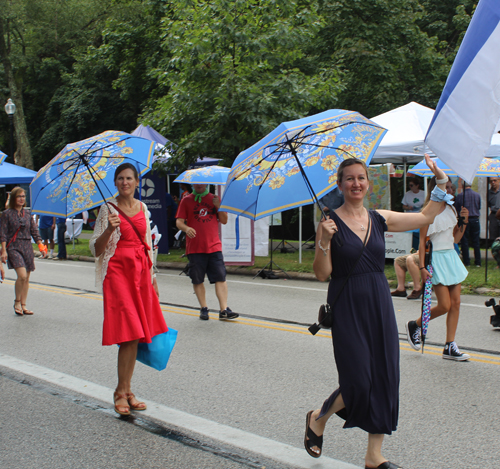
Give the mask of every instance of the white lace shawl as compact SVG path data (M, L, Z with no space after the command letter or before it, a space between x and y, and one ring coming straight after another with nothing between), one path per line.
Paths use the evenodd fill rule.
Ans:
M95 224L94 231L89 243L89 247L95 258L95 284L101 292L103 282L106 275L109 261L115 252L117 244L121 236L120 228L118 227L111 235L103 253L97 257L95 251L95 244L97 240L104 232L108 225L108 213L119 213L112 206L105 204L101 206L98 217ZM145 204L141 202L142 210L145 215L147 228L145 242L152 248L152 241L150 226L150 221L148 215L148 210ZM148 251L152 263L153 259L152 254L152 249ZM114 198L109 201L118 206L117 202ZM151 266L151 281L153 281L153 269Z

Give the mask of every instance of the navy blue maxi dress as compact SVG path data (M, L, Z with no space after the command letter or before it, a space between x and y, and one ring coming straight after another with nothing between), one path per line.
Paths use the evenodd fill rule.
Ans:
M370 433L379 434L389 434L397 428L399 404L399 338L393 305L387 280L384 273L385 257L385 247L384 232L388 230L384 219L377 211L370 211L371 223L371 232L361 258L347 283L333 307L333 318L332 335L335 359L339 377L339 387L324 403L321 412L322 417L328 410L340 392L346 406L337 414L346 420L344 428L358 427ZM333 301L362 249L363 241L333 212L333 218L344 241L342 248L332 240L331 245L331 253L333 270L328 292L328 303Z

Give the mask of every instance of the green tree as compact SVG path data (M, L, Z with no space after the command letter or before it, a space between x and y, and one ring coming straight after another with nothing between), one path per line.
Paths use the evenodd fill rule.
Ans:
M75 61L70 70L63 74L61 84L51 98L46 114L46 125L37 145L36 150L42 160L43 155L54 154L67 143L85 138L110 129L131 132L137 124L137 117L141 112L145 101L158 94L161 90L152 71L155 70L161 53L160 26L162 19L168 12L169 4L162 0L121 0L115 2L115 7L109 15L94 41L74 54Z
M0 58L3 68L8 95L15 102L17 109L14 118L17 148L16 155L16 164L32 168L33 164L29 132L29 128L36 130L43 127L43 104L47 104L57 87L61 74L71 66L73 50L93 36L95 28L99 28L100 19L104 18L112 0L0 0Z
M339 98L341 107L356 110L369 117L415 100L424 105L433 106L438 99L448 71L448 66L443 56L436 49L437 39L431 38L419 28L417 21L423 16L423 9L417 0L408 0L397 2L390 0L339 0L324 2L321 9L325 25L319 33L315 48L322 51L321 61L325 67L331 67L341 73L346 89Z
M144 114L146 120L178 145L174 160L183 167L201 156L221 158L225 164L230 164L239 152L256 142L281 122L301 117L317 109L325 110L335 103L340 87L336 75L324 70L318 70L313 60L304 53L321 24L314 2L300 3L294 0L221 0L201 1L182 0L175 3L176 8L172 18L163 23L163 46L165 54L156 71L159 84L168 92L149 105Z
M420 28L430 36L435 37L439 40L437 47L446 57L449 63L452 63L469 23L478 0L419 0L424 9L424 13L418 21Z

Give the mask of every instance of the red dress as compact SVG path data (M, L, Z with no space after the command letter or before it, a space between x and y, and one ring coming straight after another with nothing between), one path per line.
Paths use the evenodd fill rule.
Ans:
M103 335L103 345L112 345L139 339L140 342L150 343L153 337L168 330L157 296L151 281L150 266L150 259L136 233L127 220L120 215L121 222L120 227L121 236L114 254L109 261L103 285L104 314ZM142 210L131 219L144 240L146 232L146 219Z

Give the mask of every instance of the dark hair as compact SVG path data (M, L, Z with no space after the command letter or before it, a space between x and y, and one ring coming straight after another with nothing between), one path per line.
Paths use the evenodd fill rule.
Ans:
M139 180L139 176L138 172L136 168L133 164L129 163L123 163L116 168L114 175L114 182L116 182L118 175L123 171L127 169L131 169L133 171L135 179L138 181Z
M17 186L12 189L12 190L10 194L8 205L9 209L15 209L16 207L16 200L20 193L26 193L26 191L22 188L18 186ZM26 206L26 200L23 206L23 207Z
M416 178L411 178L409 181L409 183L412 183L419 186L420 188L421 186L420 180L419 180Z
M342 183L343 173L345 168L355 164L359 164L363 166L364 169L366 174L367 180L369 180L368 171L367 167L364 161L361 160L356 158L349 158L342 161L337 170L337 183L338 185L341 181Z

